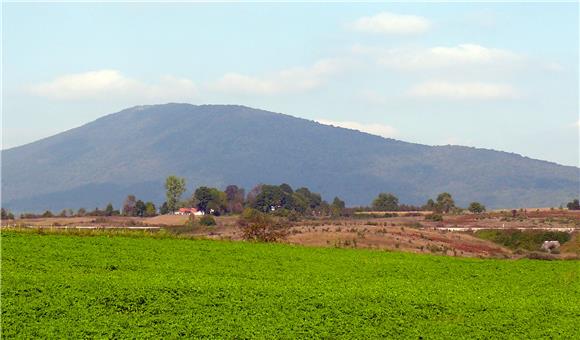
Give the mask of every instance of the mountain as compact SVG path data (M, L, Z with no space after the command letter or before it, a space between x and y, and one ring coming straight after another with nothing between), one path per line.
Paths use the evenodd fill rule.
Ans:
M387 139L353 130L323 125L316 122L281 114L234 105L173 104L138 106L105 116L83 126L25 145L2 151L2 205L15 211L34 211L84 207L90 209L112 202L118 207L127 194L135 194L139 198L159 203L164 200L163 180L170 174L186 177L189 193L195 186L208 185L223 188L230 183L249 189L259 183L277 184L287 182L294 187L307 186L329 200L336 196L343 198L350 205L366 205L380 192L393 192L403 203L420 204L444 191L452 193L458 203L465 206L471 201L481 201L489 207L521 207L556 206L578 196L580 168L527 158L516 154L459 146L429 146Z

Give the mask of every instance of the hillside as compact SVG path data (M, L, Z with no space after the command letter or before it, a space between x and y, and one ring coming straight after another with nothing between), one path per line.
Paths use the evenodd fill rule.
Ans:
M328 200L337 195L345 199L349 205L368 204L379 191L393 192L405 203L421 204L443 190L453 193L458 203L464 205L473 200L481 201L491 207L557 206L578 195L580 173L578 168L527 158L516 154L458 146L428 146L387 139L353 130L333 127L286 115L241 106L213 105L167 104L135 107L108 115L80 127L22 146L2 151L2 205L17 211L22 211L103 206L110 201L118 206L127 194L134 194L143 199L161 203L164 198L163 180L170 174L186 177L189 190L200 185L223 187L229 184L237 184L249 189L259 183L288 183L294 186L307 186L320 193Z

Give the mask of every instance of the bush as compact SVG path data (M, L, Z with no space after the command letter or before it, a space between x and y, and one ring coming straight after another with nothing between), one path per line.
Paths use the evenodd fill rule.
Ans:
M531 251L539 250L544 241L552 240L556 240L563 244L567 242L571 239L570 233L555 231L529 230L524 231L511 229L499 230L486 229L477 231L475 235L480 238L489 240L515 250L518 249L523 249Z
M291 222L295 222L299 221L301 216L298 212L292 211L287 215L287 220Z
M205 226L215 226L216 224L215 218L211 215L207 214L209 215L203 215L199 220L199 224Z
M425 220L433 221L438 222L444 221L443 220L443 218L441 214L434 213L425 216Z
M286 237L288 233L288 226L284 224L274 221L272 217L255 209L247 208L243 211L238 223L242 231L242 238L245 240L249 240L263 242L275 242Z

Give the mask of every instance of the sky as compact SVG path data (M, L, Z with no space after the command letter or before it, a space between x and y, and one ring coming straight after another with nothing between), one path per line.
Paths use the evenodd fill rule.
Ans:
M561 164L579 166L579 148L578 3L414 3L410 4L342 3L216 3L4 3L2 9L2 149L15 147L79 126L105 115L136 105L176 102L199 104L241 104L411 142L433 145L463 145L512 152Z

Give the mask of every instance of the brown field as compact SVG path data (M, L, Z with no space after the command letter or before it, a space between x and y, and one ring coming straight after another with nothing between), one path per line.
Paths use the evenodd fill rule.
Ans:
M453 215L445 215L442 223L425 220L425 213L403 212L394 217L380 217L376 218L358 217L331 219L327 218L306 219L293 223L284 242L309 246L363 248L421 253L431 253L452 256L481 257L518 257L513 251L489 241L476 238L472 232L481 229L508 229L564 231L572 234L572 239L561 247L561 257L580 256L580 212L564 210L536 209L519 210L514 218L511 211L499 211L478 215L471 214ZM13 221L2 221L3 226L12 225L37 228L75 228L82 229L105 228L121 228L158 230L164 228L180 234L219 239L242 240L241 232L237 224L238 216L221 216L216 218L218 226L212 227L187 226L188 216L163 215L149 218L115 216L111 217L61 217L30 219L20 219ZM385 214L385 212L374 212L374 214Z

